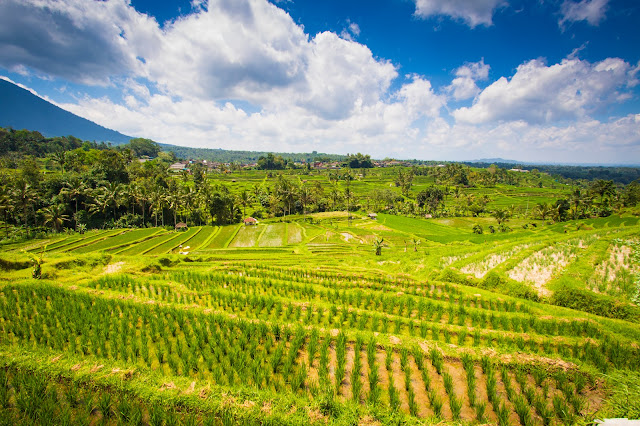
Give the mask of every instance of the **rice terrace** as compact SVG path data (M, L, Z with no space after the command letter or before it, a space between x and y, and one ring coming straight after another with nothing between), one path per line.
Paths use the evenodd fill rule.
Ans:
M206 168L200 160L184 164L184 170L170 172L171 154L155 151L156 160L136 162L136 144L70 150L62 163L35 157L4 169L0 266L0 424L445 424L552 425L589 424L596 419L640 416L639 278L640 236L638 183L564 178L565 170L508 170L495 165L429 164L372 164L366 155L349 156L333 167L296 165L271 154L250 168L224 164ZM20 187L32 179L30 197L20 198ZM90 178L116 172L125 172L109 181ZM102 169L107 158L116 159L114 169ZM85 160L74 164L73 155L87 155Z

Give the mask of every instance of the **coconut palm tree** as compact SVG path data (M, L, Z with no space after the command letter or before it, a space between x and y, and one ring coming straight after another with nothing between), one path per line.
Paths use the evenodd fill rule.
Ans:
M106 217L107 211L110 206L109 198L105 191L101 187L91 191L92 200L89 204L89 214L101 213L103 218L103 229L106 224Z
M5 184L0 187L0 211L4 215L5 234L8 239L8 212L12 209L13 205L11 201L10 193L8 188Z
M51 204L53 205L44 208L39 211L44 214L44 226L50 225L56 233L60 232L62 226L65 222L69 221L69 216L65 214L64 215L65 207L63 204Z
M243 206L243 217L246 218L246 208L251 202L253 198L253 197L248 190L244 189L240 194L238 198L239 203Z
M337 187L338 186L333 185L331 189L329 195L330 200L332 201L332 209L335 210L338 203L339 203L342 198L342 196L339 191Z
M119 183L113 182L109 182L101 187L103 191L109 206L113 208L113 212L114 222L117 218L117 210L121 203L121 193L123 185Z
M150 192L149 202L149 206L151 212L152 210L154 215L155 221L155 226L158 227L158 212L163 209L164 201L164 195L161 187L157 186Z
M68 196L72 200L74 200L75 204L74 222L76 233L77 229L78 202L79 198L85 195L87 191L87 187L81 179L77 178L73 178L65 183L65 187L61 191L62 196Z
M306 213L306 206L314 202L314 195L313 191L309 188L303 185L300 188L298 195L300 202L302 206L303 213L303 217Z
M16 204L21 206L23 217L23 225L26 227L28 224L28 212L30 207L32 208L35 196L35 191L27 181L23 179L17 181L13 191L12 196Z

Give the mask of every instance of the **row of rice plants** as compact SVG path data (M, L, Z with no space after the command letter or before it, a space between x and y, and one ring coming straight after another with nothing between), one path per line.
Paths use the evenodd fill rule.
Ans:
M535 286L542 295L550 295L549 291L545 288L545 284L551 279L554 274L563 269L576 258L580 250L585 248L598 239L598 235L586 235L582 238L576 238L568 240L564 243L557 243L534 253L512 269L508 271L508 276L517 281L530 283Z
M296 391L302 388L307 373L296 360L305 338L305 331L299 327L294 336L288 328L275 325L273 331L265 324L252 324L242 321L233 321L221 316L202 316L169 309L101 299L79 294L71 294L55 288L26 289L21 287L2 294L2 332L6 340L28 345L32 344L77 354L81 356L93 355L110 359L141 363L147 367L168 374L198 377L229 386L240 383L271 387L276 390L288 389ZM288 356L281 365L279 352L283 353L289 344ZM268 374L265 366L269 361L275 370Z
M204 248L207 241L215 235L220 227L207 225L201 227L201 231L183 243L185 250L191 252L195 251L201 248Z
M173 309L101 299L79 294L69 294L58 288L20 288L9 288L2 295L2 328L7 339L49 347L83 355L93 355L131 362L139 362L148 367L170 375L185 375L210 381L225 386L251 385L280 391L303 392L309 387L307 365L300 362L300 354L305 348L305 340L309 333L300 327L293 331L276 323L271 327L265 324L233 320L217 315L202 316ZM363 390L366 385L360 374L362 367L358 359L364 343L356 338L351 375L351 397L360 400L378 398L375 369L370 369L369 393L375 395L364 397ZM347 361L347 338L342 332L335 341L336 365L334 378L338 391L344 384ZM441 353L432 356L432 364L442 378L449 401L449 409L454 417L458 415L461 398L453 392L448 374L444 368ZM413 370L408 367L408 352L400 347L400 365L405 377L405 393L409 401L409 410L412 415L419 412L411 386ZM316 334L315 347L320 346L318 377L328 379L330 338L326 336L319 342L320 336ZM391 378L387 391L391 407L400 407L399 391ZM375 363L375 343L369 342L367 357L369 363ZM434 393L432 406L437 407L439 397ZM421 364L420 358L414 355L417 366ZM313 364L314 356L309 356L309 362Z
M424 285L408 277L397 277L374 275L370 273L343 273L326 270L293 268L273 265L266 263L248 263L244 262L236 265L225 265L225 269L232 268L247 275L265 278L285 279L318 284L334 287L348 287L366 285L366 289L391 289L408 291L417 285L421 290ZM429 286L434 286L434 290L442 291L456 295L461 295L460 291L457 287L444 283L430 283Z
M472 263L468 263L464 266L460 268L460 271L466 274L470 274L478 278L483 278L487 273L498 265L504 262L520 251L529 247L526 243L512 248L509 250L498 253L492 253L480 261Z
M392 294L378 291L344 290L342 292L317 285L305 285L286 280L262 279L240 275L217 272L206 274L180 271L167 276L165 278L181 282L193 289L200 290L214 286L222 286L243 292L247 289L257 289L263 293L311 301L316 300L325 300L332 303L339 301L364 309L381 310L390 314L406 315L421 319L433 309L434 303L430 301L424 301L422 297ZM467 312L463 306L454 313L463 315L462 319L466 318ZM441 309L448 305L440 303L434 307ZM500 304L496 302L495 307L500 308ZM487 301L487 305L493 304L491 301ZM452 321L453 315L448 317Z
M162 254L167 253L181 244L186 240L190 238L200 231L200 227L193 227L184 232L174 232L173 237L161 242L145 251L141 254Z
M211 249L216 249L225 248L229 243L236 233L240 228L240 225L229 225L225 226L222 226L206 248ZM205 247L200 248L205 250Z
M119 234L96 242L92 244L85 245L71 250L75 253L86 253L94 251L107 250L114 248L118 248L132 244L145 239L159 231L155 228L142 228L144 229L129 230Z
M636 291L635 278L635 274L640 271L640 267L632 262L633 255L640 250L640 246L637 241L630 239L626 240L621 238L615 238L608 248L603 259L597 264L593 273L587 280L587 287L595 291L613 296L623 296L630 299L634 296Z
M582 336L596 338L601 335L601 328L592 321L562 321L551 319L541 319L535 316L498 315L472 309L466 309L462 306L449 305L413 296L392 294L381 292L356 290L332 291L323 287L297 284L291 281L279 281L242 276L234 274L210 273L206 275L192 272L180 271L166 276L166 278L183 283L195 290L202 290L216 286L242 293L256 293L294 299L308 302L323 301L330 303L339 303L348 306L426 321L445 322L450 324L469 325L480 328L528 333L535 332L542 335Z
M367 291L373 290L388 291L395 293L401 288L404 294L418 296L428 297L440 300L461 304L467 307L472 307L498 311L528 313L529 309L524 305L513 300L482 298L475 296L464 296L456 286L449 283L433 282L422 284L411 281L402 280L388 281L355 274L347 278L340 274L322 273L312 270L283 269L279 267L264 267L253 264L241 264L237 266L227 264L224 269L227 273L259 278L270 278L285 281L314 284L335 289L347 289L360 288Z
M228 421L233 419L226 413L217 414L196 411L182 406L179 411L174 407L167 407L156 401L143 400L124 391L116 391L112 389L99 387L93 382L85 382L50 376L42 371L11 366L6 368L0 368L0 424L39 424L72 425L110 424L159 426L166 425L200 425L205 426L218 424L221 420Z
M332 305L326 310L320 306L304 306L294 303L286 303L268 296L261 296L257 294L246 296L228 290L220 291L212 291L207 295L178 291L169 286L161 284L139 284L135 286L129 277L120 283L120 276L107 276L89 285L96 288L106 288L139 294L167 302L189 304L197 303L209 308L218 308L230 313L243 313L247 315L277 321L303 322L320 326L339 326L384 333L407 334L451 343L454 338L458 345L488 346L495 345L502 347L523 350L527 349L533 353L558 354L588 361L604 370L608 369L607 356L614 365L637 365L638 355L615 339L608 338L602 345L604 355L599 353L599 348L587 342L580 345L575 344L572 348L557 342L546 340L526 339L520 336L512 337L475 330L472 334L463 329L452 330L433 325L429 328L428 323L411 321L399 316L395 317L395 321L381 314L358 311ZM568 323L558 322L568 327L586 327L589 322L578 322ZM583 328L572 329L572 334L579 334ZM266 308L267 315L260 313ZM543 325L548 320L541 320ZM532 316L530 320L536 321Z
M228 247L233 248L241 248L252 247L256 246L258 238L265 229L265 225L257 225L255 226L245 226L239 229L239 230L235 235L232 240L228 245Z
M81 247L95 243L116 235L120 234L125 231L121 229L117 229L115 230L108 230L83 236L78 239L70 239L69 243L63 245L57 246L47 247L47 251L72 251Z
M156 234L150 238L141 242L133 244L128 248L119 252L119 254L130 256L135 256L140 255L151 249L156 246L174 237L176 235L172 232L161 231L160 233Z
M476 330L470 334L463 328L459 328L454 331L434 324L430 326L424 321L418 322L398 316L391 318L378 313L350 309L345 306L330 305L329 310L319 306L309 305L305 307L298 303L291 303L255 293L244 296L235 289L213 290L209 293L211 300L182 293L182 297L189 297L188 303L197 302L235 314L240 313L273 321L286 321L293 322L304 321L306 325L314 324L321 327L336 326L387 333L406 334L450 342L457 337L457 345L490 346L495 345L509 349L528 350L534 353L557 354L589 362L604 370L608 368L607 355L616 366L623 362L631 368L636 368L638 361L637 351L608 336L601 345L606 355L600 354L595 346L586 341L581 344L576 343L571 347L557 341L534 339L530 336L526 339L522 336L506 336L502 333L492 333ZM585 334L598 337L590 328L590 322L549 323L559 327L553 330L561 330L565 328L573 335ZM537 321L541 321L542 331L546 331L549 320L541 320L531 317L535 328ZM168 295L163 300L176 301L174 296Z
M278 247L284 245L284 242L287 241L287 224L283 223L279 224L271 224L267 225L264 231L260 235L257 244L260 247Z

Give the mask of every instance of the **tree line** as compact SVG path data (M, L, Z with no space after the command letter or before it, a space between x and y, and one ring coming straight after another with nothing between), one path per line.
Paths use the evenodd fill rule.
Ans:
M0 156L0 217L7 236L10 230L54 230L73 229L81 232L91 228L173 226L179 221L191 225L213 223L221 225L239 222L248 215L277 217L314 212L345 210L352 212L357 210L416 216L468 216L491 215L501 224L514 216L519 216L558 221L608 215L624 206L635 206L640 199L640 184L634 182L626 186L616 185L612 180L599 180L575 186L569 195L553 202L541 203L525 210L515 207L489 209L490 197L467 190L475 186L490 187L500 184L533 187L556 183L538 172L522 173L510 172L495 166L480 170L453 163L437 167L398 167L392 170L395 187L379 185L364 190L359 182L367 177L367 168L348 168L319 172L323 178L307 182L304 172L268 173L264 181L253 186L226 184L216 179L201 162L191 165L189 171L171 172L169 166L177 160L173 153L161 151L155 142L145 139L133 139L129 144L116 147L81 141L75 138L44 138L36 132L8 130L0 134L6 146L35 145L24 151L34 156L4 150ZM427 175L434 183L419 191L413 190L416 177ZM371 159L358 153L353 157L360 162Z

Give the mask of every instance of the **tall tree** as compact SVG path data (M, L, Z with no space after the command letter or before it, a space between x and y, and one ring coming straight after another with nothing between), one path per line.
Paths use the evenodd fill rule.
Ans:
M70 199L74 201L75 206L74 221L75 229L77 232L78 203L79 199L85 195L87 191L87 187L81 179L76 176L65 183L65 188L61 190L62 195L69 197Z
M53 229L57 234L61 229L64 223L65 222L69 221L69 217L64 212L66 207L62 204L56 204L40 209L44 216L44 226L51 225Z

